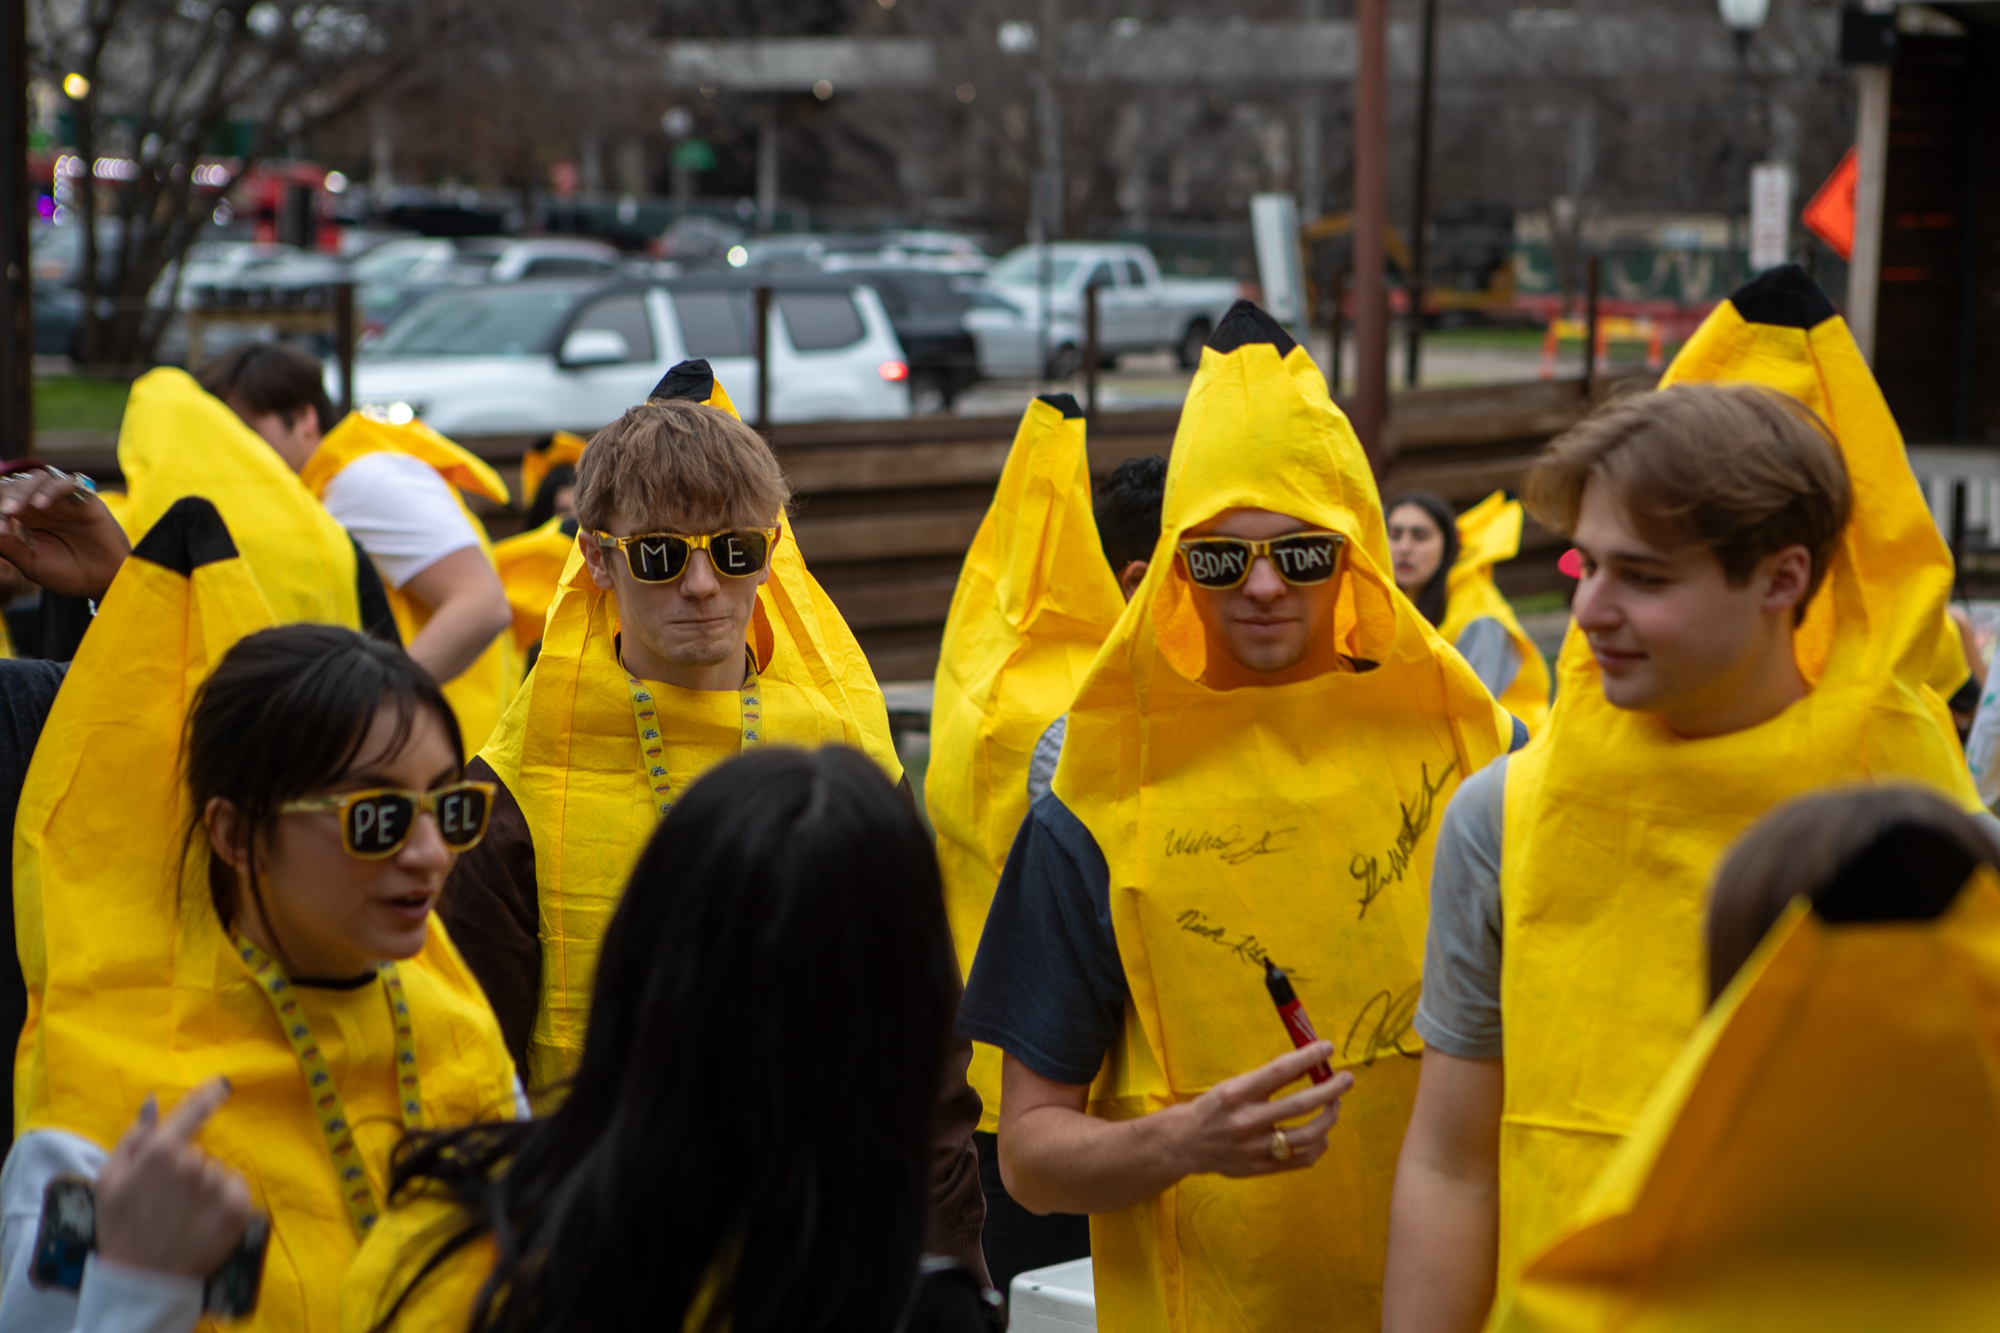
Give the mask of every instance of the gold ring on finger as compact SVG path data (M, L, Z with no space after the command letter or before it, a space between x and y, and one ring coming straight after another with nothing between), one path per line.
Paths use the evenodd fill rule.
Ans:
M1269 1150L1270 1155L1275 1161L1282 1162L1288 1161L1295 1151L1283 1129L1273 1129Z

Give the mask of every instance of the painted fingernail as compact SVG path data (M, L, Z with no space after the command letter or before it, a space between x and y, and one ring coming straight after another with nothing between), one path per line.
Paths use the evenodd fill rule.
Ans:
M222 1088L225 1094L233 1094L233 1083L225 1074L221 1078Z
M141 1122L149 1128L157 1122L158 1109L156 1095L148 1093L142 1105L139 1115Z

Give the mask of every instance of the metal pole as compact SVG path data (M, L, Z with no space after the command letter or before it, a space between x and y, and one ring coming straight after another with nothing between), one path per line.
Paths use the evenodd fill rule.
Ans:
M770 341L769 332L772 291L771 287L759 285L755 290L756 322L756 354L758 378L756 396L756 424L759 430L767 430L771 424L770 409Z
M1886 186L1892 71L1884 65L1858 69L1857 172L1854 239L1850 253L1846 319L1863 356L1873 365Z
M767 235L773 231L779 190L778 131L778 101L773 97L767 100L761 111L758 130L757 182L757 229L759 235Z
M1354 215L1353 242L1357 369L1353 426L1372 463L1379 471L1384 455L1387 408L1387 303L1384 236L1387 223L1386 135L1387 123L1387 0L1356 0L1357 73L1355 83Z
M1085 288L1085 332L1086 340L1085 355L1086 419L1094 423L1096 417L1099 358L1099 285L1091 283Z
M1598 255L1590 254L1586 261L1586 322L1580 395L1587 403L1592 396L1597 370L1596 361L1599 325L1599 302L1600 260Z
M1963 571L1967 537L1967 482L1961 478L1952 480L1950 522L1950 547L1954 569L1952 597L1958 598L1963 596Z
M1731 180L1727 194L1729 213L1729 254L1727 270L1732 291L1746 280L1746 266L1743 261L1742 218L1749 208L1746 145L1748 134L1748 52L1751 33L1743 29L1732 29L1737 61L1734 101L1735 124L1730 159Z
M340 390L339 411L344 416L354 409L355 347L355 285L350 282L335 284L334 291L335 338L338 362Z
M1330 398L1340 396L1343 374L1346 270L1337 266L1333 270L1330 280L1331 303L1329 322L1331 333L1331 346L1330 365L1327 375Z
M0 309L0 457L19 458L32 454L33 313L29 234L30 190L27 156L26 0L0 0L0 293L4 293L4 309Z
M1419 382L1427 267L1427 233L1429 218L1429 186L1434 90L1436 0L1424 0L1421 34L1420 79L1414 173L1414 206L1410 245L1411 271L1406 284L1409 298L1409 324L1407 332L1405 384L1415 388Z

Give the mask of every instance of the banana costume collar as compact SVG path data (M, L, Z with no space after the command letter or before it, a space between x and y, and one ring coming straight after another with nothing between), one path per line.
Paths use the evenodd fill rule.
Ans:
M343 1199L356 1186L339 1178L300 1063L265 996L216 918L207 886L207 847L184 841L192 813L182 775L184 722L194 692L235 642L275 620L215 503L189 496L176 502L139 542L117 576L52 708L26 780L16 824L15 912L29 1011L14 1071L20 1130L63 1130L110 1149L151 1092L167 1107L213 1076L226 1073L234 1090L202 1135L204 1149L243 1174L274 1229L257 1309L244 1328L332 1333L338 1326L340 1283L359 1243ZM433 1126L512 1116L513 1072L492 1011L438 921L433 921L423 952L398 967L412 1023L423 1122ZM339 1021L313 1023L355 1128L361 1168L379 1198L386 1191L389 1153L403 1121L390 1014L378 989L335 1000Z

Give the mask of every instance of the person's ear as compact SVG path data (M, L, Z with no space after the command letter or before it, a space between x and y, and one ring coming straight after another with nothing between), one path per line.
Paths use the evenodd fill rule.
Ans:
M241 811L230 801L221 797L212 797L203 810L204 825L212 850L241 876L249 876L253 857L252 842Z
M302 447L309 446L315 450L323 438L323 434L317 409L310 403L299 408L293 415L290 425L292 434Z
M1765 557L1766 570L1761 608L1766 614L1791 613L1803 600L1811 583L1812 571L1812 556L1804 545L1791 545Z
M588 530L579 533L578 539L588 570L595 585L606 592L615 592L615 586L602 548L597 537Z
M1127 563L1117 576L1117 581L1124 599L1128 602L1134 597L1148 570L1149 561L1134 560Z

